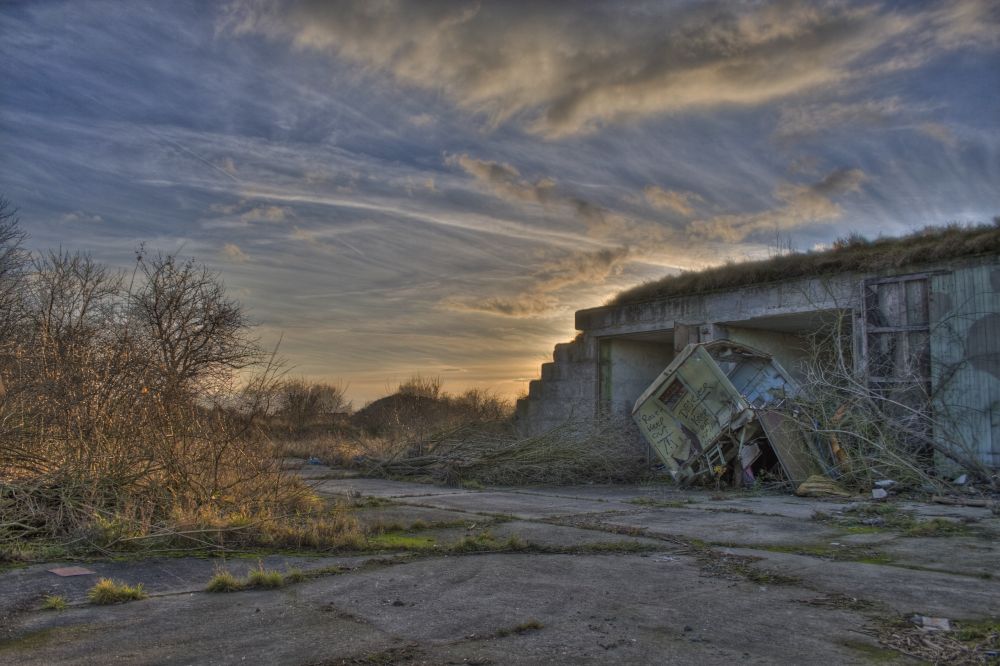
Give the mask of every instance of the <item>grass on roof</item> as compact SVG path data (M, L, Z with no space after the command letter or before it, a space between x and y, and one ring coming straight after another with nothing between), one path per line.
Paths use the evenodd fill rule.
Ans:
M836 241L830 249L822 251L792 253L761 260L729 263L699 271L685 272L642 284L617 294L607 305L622 305L728 289L781 280L851 272L875 272L969 256L1000 252L1000 215L991 224L965 225L955 223L940 227L930 227L906 236L871 240L856 234Z

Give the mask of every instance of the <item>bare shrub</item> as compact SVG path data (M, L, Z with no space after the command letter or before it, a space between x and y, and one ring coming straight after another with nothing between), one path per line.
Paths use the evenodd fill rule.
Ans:
M354 415L353 423L368 435L401 442L424 439L438 432L452 429L468 423L508 419L514 410L510 402L482 389L471 389L457 396L444 392L439 378L427 379L417 375L398 385L396 392L367 404Z
M180 262L171 256L139 257L131 275L112 270L83 255L59 251L36 258L20 277L11 308L12 333L0 345L0 553L30 538L59 538L92 548L115 549L151 544L202 548L254 542L288 542L288 531L300 523L314 532L323 521L322 509L302 482L284 475L267 445L260 418L269 412L278 367L248 335L248 322L239 304L227 298L218 276L193 262ZM21 236L8 230L6 243L19 243ZM299 516L299 523L285 521L288 514Z
M272 423L282 429L300 432L312 426L333 426L339 417L350 412L352 406L346 397L346 389L343 385L318 382L309 382L303 379L285 379L276 386L276 397L275 412Z
M412 396L434 400L439 399L442 393L442 383L440 377L425 378L418 374L401 383L396 391L399 395Z

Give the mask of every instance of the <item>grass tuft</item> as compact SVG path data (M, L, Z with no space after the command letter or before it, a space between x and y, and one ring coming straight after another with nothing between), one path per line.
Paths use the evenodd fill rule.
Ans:
M47 595L43 601L42 608L46 610L50 610L61 611L66 609L68 604L65 598L60 595Z
M216 593L233 592L238 591L244 588L244 582L227 570L220 570L210 580L205 589L208 592Z
M247 580L247 586L252 587L269 588L267 589L277 588L283 586L285 582L285 577L278 571L264 569L263 564L259 563L258 568L251 570L248 575Z
M88 592L88 599L92 604L105 605L145 599L148 596L144 590L142 584L131 585L103 577Z
M307 578L306 574L301 570L297 568L287 570L284 576L284 581L289 584L299 583L304 582Z

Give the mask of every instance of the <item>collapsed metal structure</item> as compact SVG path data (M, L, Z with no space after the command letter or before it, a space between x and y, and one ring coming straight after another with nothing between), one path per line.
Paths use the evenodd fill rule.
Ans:
M705 343L688 344L636 401L632 414L642 434L676 480L684 483L706 475L721 476L732 462L745 484L755 479L755 468L778 464L786 477L797 485L819 470L809 445L784 407L785 403L798 390L794 380L771 355L745 345L723 339Z

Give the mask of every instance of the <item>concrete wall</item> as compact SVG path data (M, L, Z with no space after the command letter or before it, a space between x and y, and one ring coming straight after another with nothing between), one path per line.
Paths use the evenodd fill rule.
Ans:
M602 407L611 413L623 415L630 415L635 402L652 381L658 376L674 357L674 349L672 343L614 338L600 340L599 393Z
M784 332L749 328L727 325L725 329L727 338L754 348L772 355L785 370L792 374L793 378L800 382L803 378L802 369L809 357L808 351L810 342L807 336Z
M709 322L734 322L808 312L854 308L859 298L858 284L861 277L852 273L757 285L694 296L684 296L621 306L607 306L578 311L576 315L576 328L596 337L605 337L674 329L677 324L699 324Z
M573 342L557 344L553 352L553 361L542 365L541 378L530 382L528 396L518 401L515 416L515 424L522 435L536 435L560 425L573 418L588 418L593 416L597 407L597 372L596 341L581 337Z
M986 464L996 468L1000 467L1000 258L931 276L930 309L931 378L935 412L943 421L937 433L939 440L959 448L960 452L970 453ZM939 465L948 466L945 461L939 459Z

